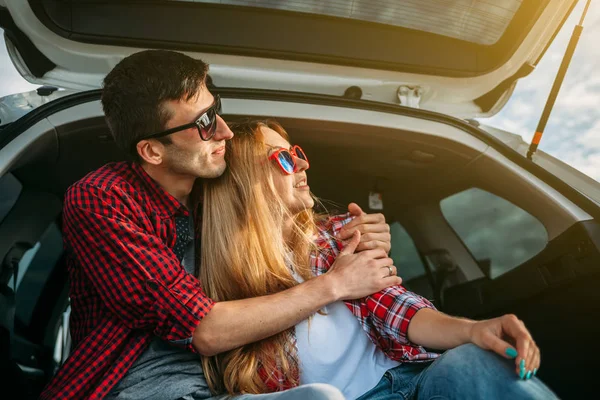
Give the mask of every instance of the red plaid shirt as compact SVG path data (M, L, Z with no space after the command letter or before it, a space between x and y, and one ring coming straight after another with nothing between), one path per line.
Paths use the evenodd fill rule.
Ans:
M420 362L434 359L440 356L436 353L428 352L422 347L408 341L408 328L410 321L417 311L423 308L435 309L432 303L417 294L407 291L403 286L393 286L361 299L345 301L346 305L359 321L362 327L373 343L387 355L390 359L402 362ZM317 276L326 273L333 264L344 245L335 236L343 226L353 219L348 213L330 218L318 227L319 232L316 242L319 250L311 254L311 266L313 274ZM268 371L261 370L261 377L270 391L279 391L291 388L292 384L278 371Z
M64 231L70 279L72 353L42 394L41 399L101 399L121 380L133 363L148 346L154 336L181 344L192 351L191 338L196 327L213 306L213 301L204 294L197 279L186 272L172 249L176 242L175 216L189 216L189 211L176 199L159 186L139 165L122 162L107 165L88 175L73 185L66 194L64 209Z
M407 291L403 286L393 286L364 298L344 302L350 310L356 317L374 344L384 352L390 359L405 362L413 362L430 360L438 357L440 354L428 352L422 347L408 341L408 328L410 321L417 311L423 308L435 309L432 303L417 294ZM328 223L319 227L319 235L316 243L323 250L311 256L311 266L315 275L321 275L328 271L343 247L342 243L333 236L338 233L343 226L352 220L349 214L329 218Z

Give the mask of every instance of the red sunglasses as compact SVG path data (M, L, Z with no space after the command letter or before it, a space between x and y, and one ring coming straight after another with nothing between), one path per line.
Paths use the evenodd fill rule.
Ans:
M269 156L269 160L275 160L283 172L288 175L292 174L296 172L298 168L296 163L294 157L296 157L304 161L308 164L309 163L305 153L298 145L293 145L290 150L283 148L281 148L275 151Z

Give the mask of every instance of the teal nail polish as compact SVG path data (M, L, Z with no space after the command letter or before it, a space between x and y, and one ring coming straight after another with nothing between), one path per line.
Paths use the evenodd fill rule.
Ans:
M533 375L535 376L537 372L537 368L536 367L533 371Z
M518 354L517 351L513 348L510 347L505 350L505 354L510 357L513 358L517 357Z
M529 380L530 379L532 375L532 371L528 371L526 376L526 380Z
M525 361L523 358L520 362L519 366L522 371L525 369Z
M520 379L522 379L523 380L525 376L525 370L522 368L521 367L519 374Z

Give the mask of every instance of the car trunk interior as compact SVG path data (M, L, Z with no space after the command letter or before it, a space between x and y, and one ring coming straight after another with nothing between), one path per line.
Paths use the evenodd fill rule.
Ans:
M523 280L530 285L536 285L539 266L552 261L568 247L551 246L527 262L525 266L494 281L496 286L483 290L478 287L491 282L448 224L434 225L428 223L427 206L438 206L442 199L474 186L503 195L544 222L550 240L561 240L566 216L550 206L544 206L543 195L533 190L511 170L482 151L450 139L415 131L303 119L279 118L279 122L287 129L293 143L301 145L310 160L308 180L312 192L320 198L330 211L344 211L348 202L356 202L367 212L381 212L368 207L369 192L381 193L386 219L390 224L397 221L407 228L422 257L446 249L461 268L445 278L453 286L448 310L454 313L481 318L513 311L524 319L548 355L559 360L560 354L552 350L560 332L548 332L549 310L565 308L545 282L541 282L536 301L545 305L542 310L520 303L502 301L515 292L510 286L514 279ZM60 204L69 185L105 163L125 159L116 148L103 117L94 117L59 126L40 137L12 168L11 173L24 186L17 205L4 220L13 220L12 225L39 226L40 236L52 220L60 231ZM17 329L36 347L38 358L46 363L23 360L24 365L45 370L46 374L51 373L52 341L60 323L60 313L64 310L66 295L66 273L60 252L45 258L48 269L38 285L40 294ZM439 298L439 293L427 292L426 288L437 285L435 271L429 271L428 276L406 282L408 287L429 297ZM476 301L481 295L497 299L493 308L479 307ZM573 291L587 290L592 298L593 280L582 285L570 285ZM224 119L232 121L249 118L230 115ZM587 312L600 311L594 309L600 300L588 306ZM575 333L586 336L585 327L581 325ZM580 241L581 233L571 235ZM59 247L60 241L53 240L54 246ZM523 294L531 293L523 285ZM8 229L3 221L0 229ZM401 276L403 266L398 266Z
M407 131L338 123L305 120L279 119L290 135L292 143L301 145L310 159L309 184L313 193L330 204L335 203L343 210L350 201L356 202L365 210L369 210L367 197L370 192L378 192L384 195L385 213L388 218L395 219L397 214L424 199L442 198L456 190L451 183L453 179L464 178L463 170L481 154L476 150L448 139ZM127 158L118 151L103 118L92 118L59 127L55 132L40 138L11 171L26 186L49 192L61 199L68 187L88 172L108 162ZM226 119L238 121L242 119L234 116Z

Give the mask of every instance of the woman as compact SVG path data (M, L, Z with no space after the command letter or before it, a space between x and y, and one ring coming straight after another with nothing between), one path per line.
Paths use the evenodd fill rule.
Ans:
M333 303L297 326L258 342L203 360L204 372L213 391L231 393L261 393L286 389L303 383L326 382L338 387L347 398L379 398L396 392L408 397L428 398L441 395L450 398L491 398L495 396L517 398L550 398L555 396L538 379L528 382L518 381L509 363L480 348L495 350L506 358L517 357L516 350L500 339L503 324L516 329L519 325L511 318L477 322L456 319L437 312L427 300L398 286L393 287L359 300ZM339 252L341 244L333 237L316 242L316 232L337 231L350 220L347 216L328 218L316 216L312 210L315 202L310 193L306 172L309 166L307 157L298 146L291 147L286 133L279 124L272 121L243 124L233 127L235 134L227 151L228 170L221 177L206 184L204 197L201 280L208 295L217 301L231 300L266 295L286 289L312 277L326 272ZM532 379L539 364L539 351L532 340L524 342L521 328L519 348L528 350L517 358L517 374L524 380ZM438 348L455 348L442 355L428 352L416 343ZM469 378L472 367L478 368L480 376ZM460 344L474 342L480 347Z

